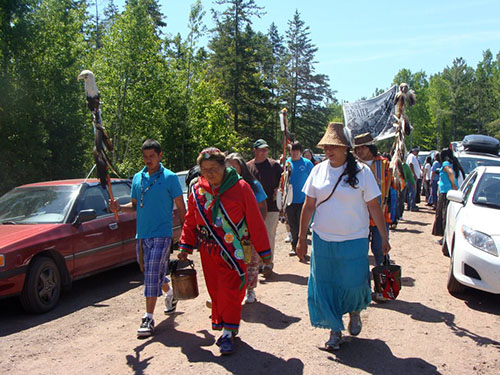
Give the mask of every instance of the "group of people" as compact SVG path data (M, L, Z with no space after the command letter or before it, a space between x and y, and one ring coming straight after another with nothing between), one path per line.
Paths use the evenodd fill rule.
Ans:
M283 169L279 162L269 158L269 144L260 138L254 144L254 158L247 163L240 154L225 154L214 146L202 150L196 160L200 176L190 186L186 211L178 178L161 164L162 153L159 143L152 139L143 143L142 150L145 167L133 177L130 203L122 206L116 201L109 202L111 210L135 210L137 214L137 259L144 270L146 310L137 333L139 337L149 337L154 331L153 314L157 299L165 292L165 314L172 314L177 307L166 274L172 234L172 204L177 206L183 224L178 256L179 260L186 260L195 249L199 249L206 285L210 296L212 329L222 331L216 342L222 355L233 353L233 338L239 332L242 304L254 302L260 262L264 277L272 275L276 231L279 215L276 203L276 195ZM292 235L291 254L307 263L307 236L312 230L312 243L307 301L312 326L330 329L330 335L325 345L328 350L338 350L342 341L342 315L350 313L348 329L351 335L358 335L362 327L360 311L366 308L374 297L370 287L368 250L370 242L377 266L387 259L390 248L388 231L389 215L387 201L392 178L388 166L388 160L379 155L369 133L355 137L353 147L346 137L342 123L329 123L326 132L316 147L324 149L325 161L315 164L296 141L291 144L291 156L286 161L291 167L290 183L293 191L293 201L285 208Z

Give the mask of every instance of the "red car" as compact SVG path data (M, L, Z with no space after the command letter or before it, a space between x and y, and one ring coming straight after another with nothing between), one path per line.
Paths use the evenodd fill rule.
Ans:
M19 295L23 306L28 312L41 313L51 310L58 302L61 291L70 288L72 281L112 268L136 261L136 220L135 213L120 213L118 222L109 210L107 190L103 189L97 180L87 180L79 179L35 183L18 187L0 197L0 298ZM127 180L112 180L113 196L123 205L130 201L131 182ZM173 242L177 243L180 237L181 228L177 210L174 210Z

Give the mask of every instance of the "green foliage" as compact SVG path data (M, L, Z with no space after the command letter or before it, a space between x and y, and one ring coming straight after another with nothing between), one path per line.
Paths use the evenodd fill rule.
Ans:
M2 134L0 163L4 166L0 180L0 192L19 184L44 179L54 179L65 178L84 173L83 162L89 139L85 135L83 112L78 100L81 93L76 78L81 68L86 46L82 33L86 19L86 3L82 1L58 0L47 0L43 2L11 2L11 7L2 11L2 79L1 84L2 100L0 104L0 123Z
M254 0L215 0L221 12L212 11L216 25L209 35L208 50L197 44L208 34L204 23L205 11L200 0L194 1L188 21L189 33L185 39L169 31L157 0L128 0L122 11L110 0L104 10L83 0L3 0L0 9L0 146L0 193L20 183L60 178L84 177L92 167L93 130L81 83L75 80L82 68L94 71L101 96L102 118L115 146L111 159L121 176L129 177L142 167L141 144L146 138L157 138L163 146L165 163L172 171L191 168L201 148L212 146L232 152L237 150L250 159L253 140L265 138L271 146L271 155L278 156L281 152L282 139L278 113L287 106L292 135L306 147L314 149L329 121L343 121L342 107L335 98L327 77L316 72L315 56L317 49L310 37L310 30L296 10L283 36L273 23L265 34L252 28L252 20L264 13ZM481 60L474 69L459 57L441 72L428 77L424 73L401 69L394 78L394 83L407 82L417 95L417 104L406 111L415 129L407 141L427 149L439 148L470 133L477 132L500 137L500 56L486 49ZM374 96L383 91L376 88Z

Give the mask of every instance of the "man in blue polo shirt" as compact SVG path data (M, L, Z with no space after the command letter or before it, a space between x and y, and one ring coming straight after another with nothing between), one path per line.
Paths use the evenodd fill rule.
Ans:
M142 319L140 327L137 332L138 337L148 337L154 332L154 323L153 314L158 297L164 292L166 293L165 304L165 314L170 314L174 312L176 307L176 302L173 297L173 292L168 283L166 272L169 256L169 252L172 239L172 225L173 203L177 205L182 225L186 211L181 187L177 175L163 166L160 162L163 156L160 144L155 140L149 139L144 142L142 148L143 158L145 166L140 172L136 173L132 181L131 202L121 207L124 210L132 210L137 212L137 256L140 267L144 270L144 277L146 304L146 313ZM116 200L110 203L111 209L120 209L120 204Z
M291 164L291 171L290 184L292 185L293 195L292 203L286 207L286 213L288 222L292 236L290 256L296 255L296 246L298 241L298 237L302 207L305 200L305 194L302 189L310 173L314 166L311 161L301 156L302 154L302 145L298 142L291 143L291 156L286 162Z

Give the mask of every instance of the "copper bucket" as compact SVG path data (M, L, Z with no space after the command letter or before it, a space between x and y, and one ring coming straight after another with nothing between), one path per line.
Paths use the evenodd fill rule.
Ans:
M196 272L193 262L189 261L189 267L179 269L179 264L172 270L171 275L174 298L178 300L185 300L192 299L196 298L199 294Z

